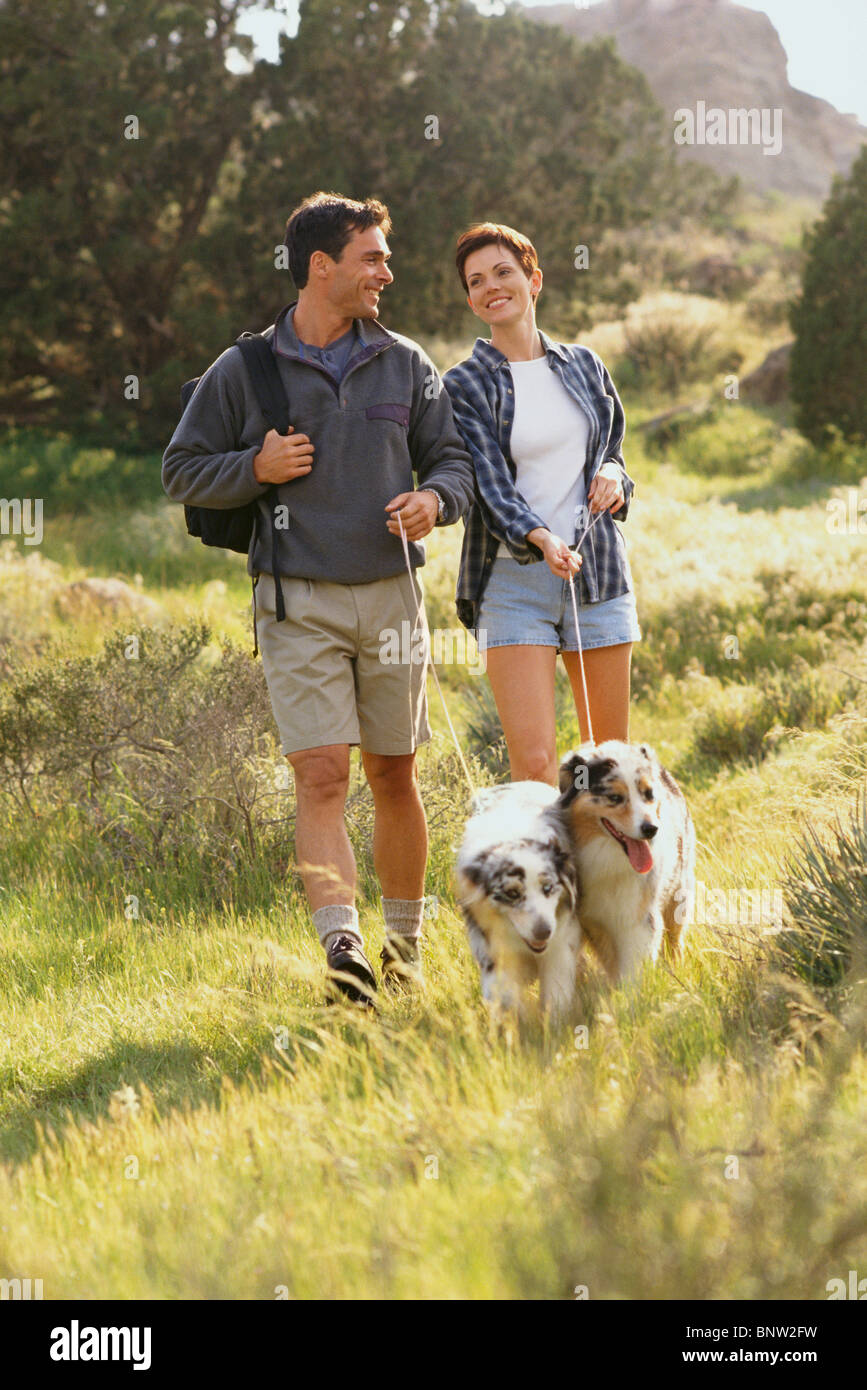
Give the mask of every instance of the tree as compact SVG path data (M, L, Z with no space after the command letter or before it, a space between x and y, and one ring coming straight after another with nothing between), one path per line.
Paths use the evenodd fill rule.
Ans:
M238 198L246 213L243 231L237 228L236 209L226 203L210 228L215 248L238 235L238 272L231 290L264 315L269 304L292 297L291 282L274 280L273 249L291 206L318 187L384 199L392 212L395 280L384 301L383 318L408 333L456 335L468 321L452 257L456 236L471 220L490 219L518 226L536 242L546 271L546 307L593 293L601 261L583 278L574 265L576 243L598 248L603 230L651 222L675 209L705 210L714 194L704 173L677 163L664 118L643 76L620 60L610 39L583 45L561 29L533 24L516 10L488 18L461 0L301 0L299 34L283 41L280 65L259 64L261 99L255 132L245 150Z
M795 338L790 364L790 386L797 427L816 445L825 442L833 426L848 440L867 439L867 256L867 144L863 145L848 177L836 176L821 216L803 239L806 257L800 294L789 317Z
M201 276L191 251L233 140L248 123L255 92L251 75L234 75L225 64L229 48L249 49L249 41L235 33L236 16L254 0L183 0L9 0L0 13L0 278L3 329L0 350L0 412L8 419L62 422L108 419L114 432L134 434L153 403L154 378L181 346L171 312L184 280ZM142 385L137 407L124 399L124 381L134 374Z
M384 322L410 334L473 332L452 260L455 237L471 219L488 218L518 226L536 242L545 268L545 315L594 292L604 278L602 232L709 208L715 196L699 166L675 166L673 144L643 76L620 61L610 40L584 45L557 28L533 24L515 11L485 19L467 0L301 0L298 35L283 38L279 63L257 62L244 74L229 70L229 50L252 51L235 22L256 0L6 0L0 20L0 419L62 427L122 445L163 444L177 417L179 383L198 374L243 328L262 329L295 293L290 276L274 262L288 213L304 196L320 188L386 200L393 215L396 282L385 299ZM574 267L578 243L591 247L590 275ZM140 398L125 398L130 376L139 382Z

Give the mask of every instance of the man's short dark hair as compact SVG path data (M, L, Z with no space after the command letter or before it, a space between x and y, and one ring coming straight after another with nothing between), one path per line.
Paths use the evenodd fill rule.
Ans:
M287 222L284 243L287 247L290 273L297 288L302 290L308 281L310 256L316 251L322 251L338 262L353 233L378 225L387 237L391 229L391 221L387 207L378 200L370 198L359 201L334 193L319 191L306 198L292 212Z

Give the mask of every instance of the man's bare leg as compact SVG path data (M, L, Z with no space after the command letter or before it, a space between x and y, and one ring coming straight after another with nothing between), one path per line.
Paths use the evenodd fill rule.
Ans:
M364 953L355 904L356 864L343 817L349 779L349 745L329 745L288 755L295 774L296 798L296 857L313 916L313 922L326 953L333 983L353 1001L369 1003L376 988L376 977Z
M424 885L428 848L427 825L416 774L415 754L388 756L363 752L362 759L375 805L374 863L381 887L386 930L386 945L382 954L384 982L390 984L421 983L419 946L424 908Z
M424 880L428 849L427 825L415 770L415 754L387 756L362 751L362 762L374 798L375 816L373 850L374 864L384 897L398 899L420 899L424 892Z
M344 819L344 810L349 780L349 745L342 744L303 750L287 756L295 774L296 804L295 848L298 865L312 911L331 904L355 904L356 866Z

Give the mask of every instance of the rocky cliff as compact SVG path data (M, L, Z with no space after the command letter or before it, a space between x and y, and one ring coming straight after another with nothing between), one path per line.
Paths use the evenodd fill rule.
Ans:
M834 172L847 172L867 132L854 116L841 114L828 102L791 87L787 77L787 58L779 36L767 16L726 0L609 0L586 8L576 3L525 8L525 15L536 22L560 25L582 41L601 35L613 35L622 58L644 72L660 104L672 120L672 139L692 137L694 142L678 145L684 156L702 159L724 175L739 174L747 185L817 199L825 198ZM748 123L728 114L740 110L767 111L763 134L757 116ZM692 121L683 115L674 120L676 111L692 113ZM764 153L778 142L779 153Z

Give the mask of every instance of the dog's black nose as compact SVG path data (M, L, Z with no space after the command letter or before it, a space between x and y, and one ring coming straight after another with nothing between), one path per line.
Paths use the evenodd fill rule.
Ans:
M641 825L641 831L642 837L648 840L653 839L657 833L659 827L650 822L646 821Z
M549 939L552 933L551 927L545 923L539 923L534 926L532 935L534 940L541 942Z

